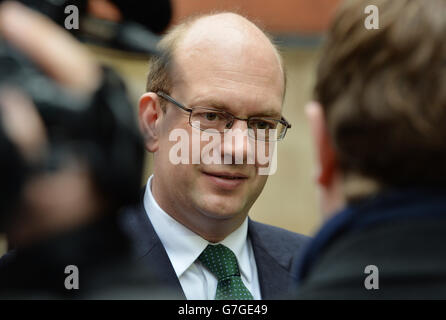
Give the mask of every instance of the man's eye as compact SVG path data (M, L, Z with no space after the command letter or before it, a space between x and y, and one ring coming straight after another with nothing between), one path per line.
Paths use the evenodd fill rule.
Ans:
M255 129L274 129L275 127L274 123L266 121L257 121L254 126Z
M256 128L259 129L267 129L269 128L268 123L264 122L259 122L256 124Z
M204 114L204 118L209 121L214 121L218 119L218 114L214 112L207 112Z

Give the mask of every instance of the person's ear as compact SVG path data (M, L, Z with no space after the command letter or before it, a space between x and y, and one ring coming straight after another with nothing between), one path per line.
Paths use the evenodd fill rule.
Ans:
M322 106L318 103L313 101L307 104L306 108L306 112L310 125L311 130L318 169L317 183L325 189L332 187L338 173L338 169L337 165L335 152L329 135Z
M140 129L144 138L144 142L146 150L150 152L157 152L159 145L159 131L160 122L163 116L163 112L160 104L160 100L157 94L153 92L149 92L142 95L139 101L139 123Z

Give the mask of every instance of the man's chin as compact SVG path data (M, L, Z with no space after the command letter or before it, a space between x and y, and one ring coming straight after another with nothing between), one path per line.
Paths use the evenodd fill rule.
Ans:
M244 209L242 205L237 205L234 201L229 199L219 199L219 201L205 203L207 204L203 206L202 205L201 210L203 214L210 218L222 220L235 219L240 216L244 215Z

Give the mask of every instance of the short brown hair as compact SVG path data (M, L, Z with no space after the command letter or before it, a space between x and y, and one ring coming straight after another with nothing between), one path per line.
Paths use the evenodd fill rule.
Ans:
M151 92L164 91L169 92L172 86L172 82L169 70L171 66L172 58L173 53L179 42L189 28L200 16L194 16L187 19L180 24L173 27L169 31L161 40L158 45L159 50L161 54L159 56L155 55L150 58L149 63L149 69L146 86L146 92Z
M214 12L194 15L187 18L179 24L172 27L163 37L159 43L158 47L161 54L160 56L152 56L149 61L149 70L147 78L146 92L151 92L164 91L169 93L173 85L170 71L173 53L178 44L189 29L196 21L202 18L227 12L224 11L216 11ZM283 96L285 96L286 86L286 75L285 66L280 51L270 35L257 24L256 25L270 41L277 54L282 70L284 77L284 91ZM162 107L164 107L164 102L162 102Z
M329 32L318 70L315 91L315 97L323 106L330 135L333 141L339 164L344 173L370 178L382 185L393 186L412 184L446 184L446 0L352 0L346 2L340 9ZM367 16L364 11L367 5L376 5L379 10L379 29L366 29L364 22Z

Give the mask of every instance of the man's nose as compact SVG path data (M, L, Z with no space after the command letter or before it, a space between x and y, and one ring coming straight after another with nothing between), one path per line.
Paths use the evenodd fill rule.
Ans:
M252 152L250 144L253 144L248 137L248 129L246 121L240 120L235 119L231 129L225 130L225 134L223 135L222 150L222 155L224 158L224 164L246 164Z

